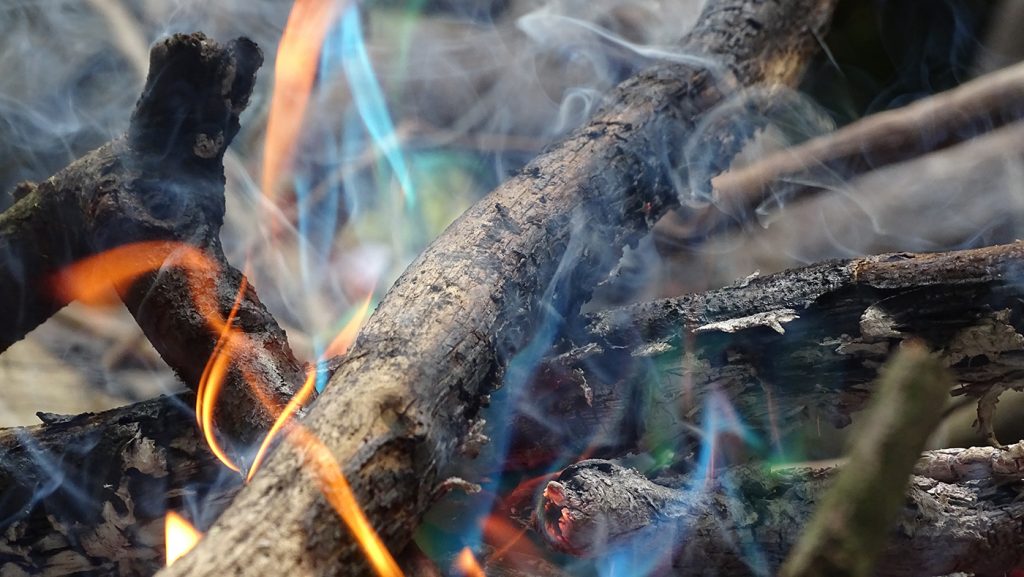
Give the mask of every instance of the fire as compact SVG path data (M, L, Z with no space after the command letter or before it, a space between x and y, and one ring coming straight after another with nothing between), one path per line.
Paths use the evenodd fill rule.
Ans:
M460 552L454 564L457 570L466 577L486 577L486 575L476 559L472 551L469 547L465 547Z
M202 538L203 534L194 528L189 522L176 512L168 511L165 518L165 533L166 565L169 566L178 559L190 551L198 542Z
M328 448L314 435L298 423L287 431L287 439L305 452L304 457L309 468L316 479L325 498L349 529L378 575L382 577L402 577L403 574L395 560L381 540L360 507L344 474Z
M350 346L354 343L356 335L369 314L373 296L371 291L350 320L335 337L323 354L324 358L329 358L345 354Z
M315 80L320 52L325 38L337 15L347 2L331 0L296 0L289 15L276 56L274 82L265 138L262 180L264 195L273 200L284 173L290 169L294 148L299 136L305 112Z

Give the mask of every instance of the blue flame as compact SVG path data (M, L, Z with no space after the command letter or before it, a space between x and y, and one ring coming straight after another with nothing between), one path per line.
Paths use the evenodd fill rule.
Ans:
M374 142L386 158L395 177L403 190L406 207L410 209L416 205L416 193L411 176L400 148L397 143L396 132L387 108L383 93L374 73L373 68L368 56L363 38L359 13L355 3L346 12L342 20L341 33L341 63L357 109Z

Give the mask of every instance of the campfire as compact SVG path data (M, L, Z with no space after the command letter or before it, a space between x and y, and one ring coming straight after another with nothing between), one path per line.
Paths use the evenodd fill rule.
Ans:
M0 216L0 367L28 366L27 378L10 371L0 449L0 576L373 575L385 576L1008 575L1024 571L1024 445L1002 421L1020 410L1012 396L1024 386L1024 251L1020 195L1024 71L1004 28L1024 18L1012 3L938 8L903 0L882 8L835 0L559 1L365 3L325 0L162 6L124 0L90 0L73 15L75 31L103 30L76 49L66 15L14 3L1 71L0 139L10 152L0 174L13 193ZM961 32L978 39L972 64L921 91L873 88L873 103L849 113L865 94L849 52L859 42L873 51L892 39L864 35L865 11L891 19L901 8L930 15L905 24L963 43ZM32 408L32 425L12 407L60 385L58 374L96 371ZM49 82L54 96L25 92Z

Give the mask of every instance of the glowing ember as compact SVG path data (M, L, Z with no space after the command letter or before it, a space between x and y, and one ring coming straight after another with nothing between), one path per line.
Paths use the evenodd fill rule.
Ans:
M262 180L264 195L273 200L284 173L290 169L294 147L300 134L303 119L316 76L319 57L324 40L337 15L348 2L329 0L295 0L283 33L276 57L274 83L265 139Z
M170 565L175 561L186 554L196 545L203 535L198 531L185 519L176 512L170 511L165 516L165 533L166 565Z
M476 559L472 551L469 547L465 547L460 552L454 564L457 570L466 577L486 577L486 575Z

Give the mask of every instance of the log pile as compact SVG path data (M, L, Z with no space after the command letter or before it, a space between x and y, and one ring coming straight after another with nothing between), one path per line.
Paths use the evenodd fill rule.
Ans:
M222 46L199 34L178 35L157 44L129 132L41 183L18 186L18 202L0 216L0 242L8 259L0 273L4 349L75 297L68 274L109 274L97 257L119 250L146 262L139 273L110 282L162 356L192 391L94 415L41 415L44 424L0 433L0 489L3 495L0 570L4 575L150 575L161 567L164 512L202 501L209 531L196 549L160 575L367 575L394 562L368 559L366 542L354 539L360 521L337 505L349 489L375 533L410 574L437 574L411 543L414 529L446 489L473 487L452 474L474 470L466 458L487 449L487 406L500 386L531 399L530 410L509 415L507 453L487 465L506 470L549 469L589 455L507 509L537 541L573 555L600 555L642 537L662 546L657 574L760 574L781 565L812 513L829 515L827 492L836 464L764 468L738 455L701 469L698 458L708 439L699 424L710 402L741 414L748 430L775 442L791 428L821 419L842 427L871 397L883 363L898 349L919 347L947 392L977 399L979 424L995 446L992 418L1000 393L1024 386L1023 243L944 253L896 253L823 263L743 280L725 288L586 314L581 309L622 253L687 198L684 148L697 139L711 161L708 179L726 169L759 126L719 122L715 112L748 90L794 86L830 23L834 0L712 1L680 46L692 61L654 65L618 86L593 118L465 213L408 268L378 307L349 353L318 368L304 367L244 276L225 261L218 236L224 213L222 154L234 136L262 57L244 38ZM1021 444L926 452L911 478L897 526L872 528L891 537L877 567L883 575L1000 574L1024 562L1023 507L1016 497L1024 470ZM985 118L1019 134L1016 68L907 110L897 111L759 164L695 185L720 189L729 202L679 209L688 244L754 218L774 180L795 180L808 151L833 151L825 167L846 177L875 168L875 153L894 164L971 138ZM211 432L244 474L253 464L254 450L291 400L304 406L248 486L212 456L189 408L208 393L210 365L227 346L233 347ZM488 574L565 574L541 557L509 564L507 551L483 551ZM647 477L629 466L671 441L675 459ZM943 123L947 136L913 151L899 144L920 130L922 121ZM312 369L330 372L330 385L318 399L299 389ZM916 433L910 454L917 456L930 426ZM785 197L825 195L821 187Z

